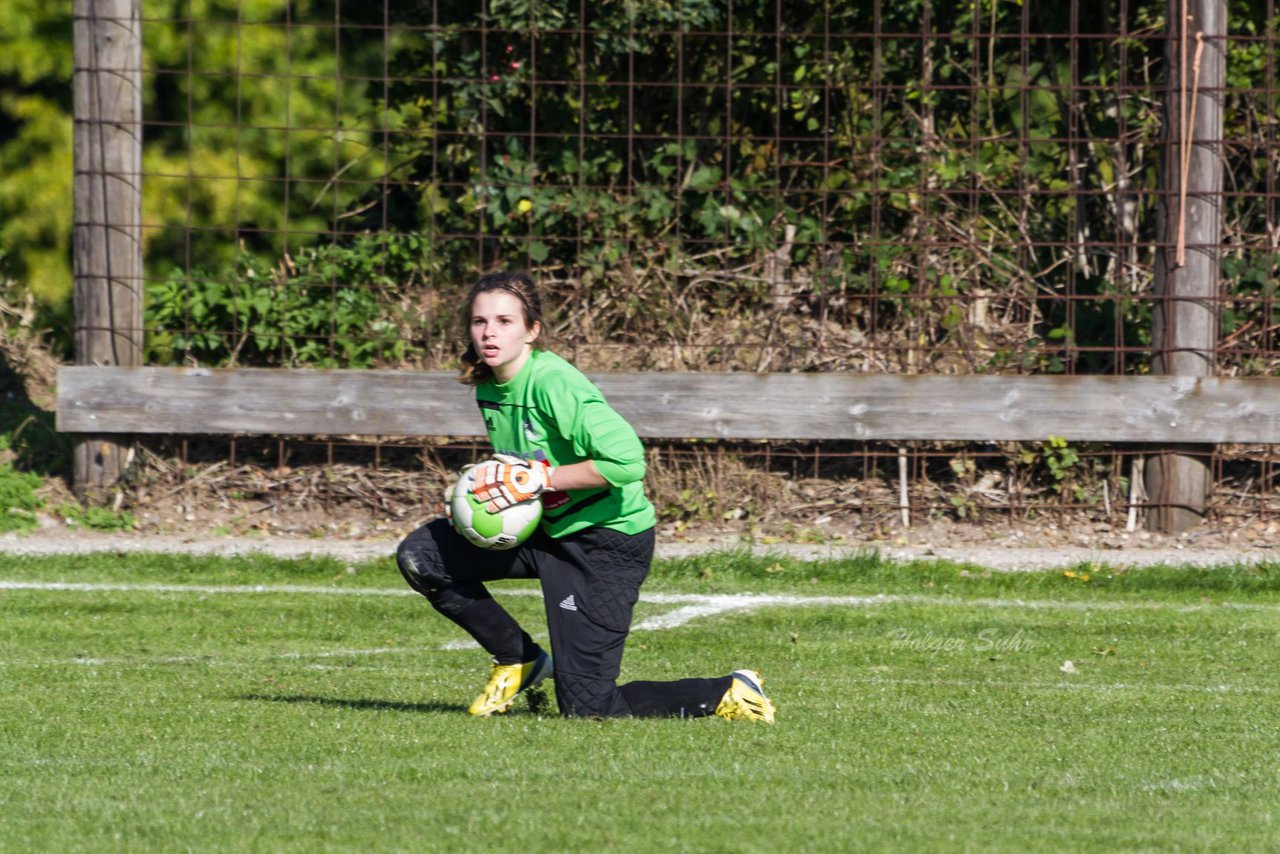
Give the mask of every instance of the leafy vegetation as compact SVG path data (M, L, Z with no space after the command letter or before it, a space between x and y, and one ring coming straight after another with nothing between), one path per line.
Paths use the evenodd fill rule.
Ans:
M40 525L40 511L60 518L68 524L98 530L121 530L133 527L134 519L128 512L82 505L73 500L59 500L49 496L71 472L72 436L57 431L54 413L38 406L26 394L40 382L36 378L20 376L8 362L12 356L20 363L32 356L32 348L39 348L35 333L27 329L18 335L11 334L9 329L0 327L0 532L32 530ZM40 388L40 396L52 390ZM0 280L3 276L3 267L0 263Z
M0 532L30 530L38 525L37 511L44 507L44 500L38 493L46 477L64 474L69 460L69 441L55 430L53 414L35 406L25 397L21 379L9 369L5 359L7 352L0 348ZM3 268L0 264L0 281L3 281Z
M59 505L57 509L67 526L105 532L131 530L137 522L131 513L94 505L86 506L70 502Z
M405 319L398 310L401 283L412 282L419 274L410 260L427 241L415 234L358 238L352 245L307 247L283 264L267 268L261 256L243 252L230 274L199 269L177 271L149 291L148 317L159 330L148 339L152 361L166 362L179 354L187 361L235 364L364 368L403 364L414 351L404 331Z
M271 0L145 3L145 214L151 360L222 364L433 365L448 362L449 307L474 270L496 264L534 266L553 288L554 329L582 348L578 359L597 367L1086 372L1141 372L1149 343L1165 4L1155 0L1072 9L1056 4L879 4L644 2L585 8L563 0L388 6ZM0 27L0 145L7 168L0 186L0 250L10 252L20 286L40 299L45 324L67 336L70 214L70 10L15 0ZM1243 373L1270 373L1265 314L1278 265L1267 241L1268 154L1255 142L1277 113L1267 48L1276 24L1262 0L1230 0L1224 154L1233 188L1224 205L1225 358ZM1074 27L1086 38L1051 38Z
M144 67L142 92L145 127L143 216L148 275L160 279L174 264L184 269L232 264L243 249L270 260L314 242L383 169L365 131L334 129L335 114L357 115L367 104L358 88L342 82L343 74L358 79L381 69L382 38L349 41L335 53L332 4L319 0L280 3L276 0L147 0L142 4ZM51 327L63 348L70 346L72 195L72 11L70 5L10 0L0 21L0 159L6 164L0 184L0 250L10 253L15 280L40 303L39 327Z
M35 473L16 471L10 462L0 463L0 532L31 529L37 526L38 522L34 512L42 506L42 500L36 495L36 491L42 483L42 479ZM1 451L4 443L0 443Z

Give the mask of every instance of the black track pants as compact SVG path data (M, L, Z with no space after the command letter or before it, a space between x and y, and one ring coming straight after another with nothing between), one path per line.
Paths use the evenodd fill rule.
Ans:
M655 545L653 529L633 536L604 528L592 528L555 540L540 532L515 550L493 551L476 548L455 532L446 519L438 519L414 531L400 545L396 559L408 584L426 597L437 610L464 629L501 664L531 660L537 649L531 638L489 594L483 583L506 578L538 578L541 584L554 663L557 702L562 716L702 716L711 714L730 683L731 677L695 678L666 682L634 682L617 686L622 656L640 586L647 574Z

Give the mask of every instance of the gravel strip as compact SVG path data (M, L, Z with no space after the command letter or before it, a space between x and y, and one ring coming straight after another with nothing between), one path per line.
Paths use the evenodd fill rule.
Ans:
M1051 548L1001 545L949 547L869 543L850 545L826 545L775 543L749 545L732 541L659 543L658 557L686 557L718 551L750 551L755 554L793 557L808 560L839 558L872 552L894 561L942 559L1006 571L1028 571L1075 567L1092 563L1117 567L1138 567L1158 565L1220 566L1230 564L1277 561L1276 549L1237 549L1178 547L1112 549L1065 546ZM286 558L319 555L355 562L375 560L393 555L398 541L390 539L350 540L275 536L249 537L209 537L76 531L48 528L30 533L0 535L0 553L31 556L77 554L96 552L155 552L173 554L233 556L250 553L263 553Z

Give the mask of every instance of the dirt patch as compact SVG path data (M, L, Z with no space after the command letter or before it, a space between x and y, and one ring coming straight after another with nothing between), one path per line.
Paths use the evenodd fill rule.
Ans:
M857 481L835 477L801 477L744 463L730 454L708 452L682 456L651 454L647 486L660 512L659 555L681 555L716 549L740 549L818 557L869 551L901 559L941 557L1001 568L1038 568L1096 562L1130 565L1270 561L1280 547L1280 520L1251 516L1214 517L1195 530L1175 537L1142 530L1140 518L1132 528L1123 507L1011 509L1007 493L984 492L991 504L963 518L955 517L953 496L938 481L913 484L911 525L904 527L893 484L883 479ZM181 456L161 440L142 443L137 477L115 492L113 508L132 517L133 529L110 534L87 531L61 517L54 509L74 502L62 479L50 477L41 493L49 510L37 532L0 536L0 551L42 553L96 550L235 553L265 551L281 555L332 554L357 561L390 555L404 535L442 513L442 492L459 467L479 452L471 445L366 448L337 446L352 459L334 459L333 445L239 440L228 453L228 441L207 440L207 452L193 440L181 445Z

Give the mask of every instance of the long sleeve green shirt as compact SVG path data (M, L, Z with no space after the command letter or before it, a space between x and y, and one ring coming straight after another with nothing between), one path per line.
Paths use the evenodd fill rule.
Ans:
M598 488L545 493L542 527L556 538L594 525L634 535L655 525L655 513L642 488L646 467L643 446L631 425L611 408L598 388L572 364L551 352L534 350L515 378L503 384L491 379L476 385L476 398L494 451L528 460L544 460L557 467L591 459L609 486Z

